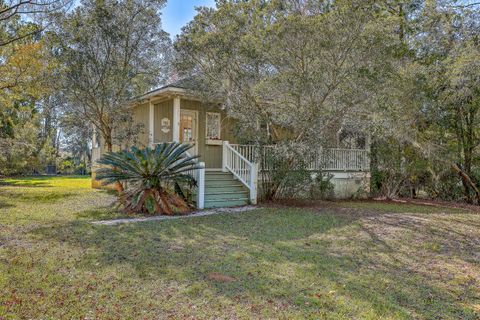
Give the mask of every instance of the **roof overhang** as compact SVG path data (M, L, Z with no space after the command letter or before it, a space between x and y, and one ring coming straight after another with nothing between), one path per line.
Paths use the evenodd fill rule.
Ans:
M204 97L200 93L195 91L173 86L168 86L153 90L142 95L134 99L129 103L129 107L133 108L139 105L146 103L153 103L160 102L174 98L178 97L190 100L199 101L205 101ZM209 101L215 103L222 103L219 101Z
M159 102L180 96L185 96L188 94L186 90L182 88L170 87L164 87L157 89L153 90L135 98L130 101L129 106L130 108L134 108L139 105L149 102Z

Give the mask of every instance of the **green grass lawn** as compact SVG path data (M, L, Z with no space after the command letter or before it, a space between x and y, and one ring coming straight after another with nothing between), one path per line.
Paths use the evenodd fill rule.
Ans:
M124 216L110 207L113 197L105 192L91 190L89 180L84 178L28 178L0 181L0 319L209 319L213 318L236 319L267 318L284 319L480 319L480 215L467 211L424 206L351 202L329 204L321 203L303 208L265 207L252 212L110 226L92 225L91 221Z

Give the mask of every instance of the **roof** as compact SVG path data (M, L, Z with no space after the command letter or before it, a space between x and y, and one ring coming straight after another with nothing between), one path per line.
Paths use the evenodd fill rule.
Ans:
M187 90L197 90L201 87L201 83L199 79L197 78L190 77L188 78L181 79L164 86L164 88L167 87L181 88Z
M201 87L201 83L198 79L190 77L191 78L187 78L181 79L150 91L133 99L135 101L142 99L147 99L154 96L164 93L186 93L189 91L198 91Z

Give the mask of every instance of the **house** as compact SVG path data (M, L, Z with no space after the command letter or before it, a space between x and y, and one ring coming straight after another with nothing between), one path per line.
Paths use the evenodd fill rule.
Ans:
M196 204L200 208L236 206L257 203L259 174L260 166L255 155L259 153L253 145L239 145L233 130L234 120L228 117L218 103L207 104L181 81L174 84L165 86L147 93L137 98L132 105L134 122L141 125L146 129L138 135L138 146L153 146L158 143L175 141L193 144L195 148L190 152L201 156L199 160L206 169L196 172L198 185ZM321 169L333 176L331 181L335 187L334 193L336 198L349 198L368 190L370 176L368 143L363 142L363 149L337 148L322 149L319 158L312 162L311 170ZM92 179L95 186L95 162L106 149L95 141L92 153L93 159Z

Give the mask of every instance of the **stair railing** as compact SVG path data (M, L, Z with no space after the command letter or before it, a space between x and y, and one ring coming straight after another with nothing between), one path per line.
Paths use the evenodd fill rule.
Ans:
M250 195L250 201L253 205L257 203L257 196L258 174L258 166L256 163L252 163L230 145L228 141L223 141L223 147L222 170L225 172L230 172L244 185L249 189Z

